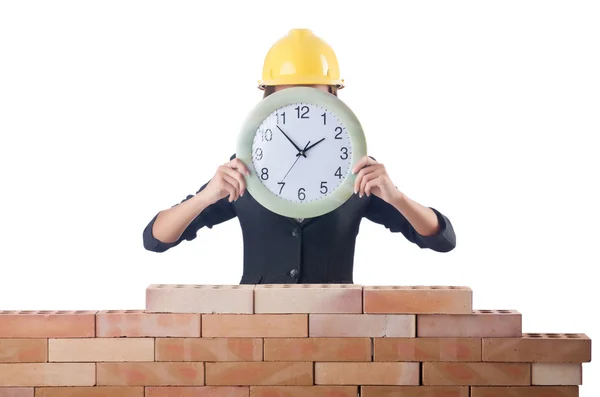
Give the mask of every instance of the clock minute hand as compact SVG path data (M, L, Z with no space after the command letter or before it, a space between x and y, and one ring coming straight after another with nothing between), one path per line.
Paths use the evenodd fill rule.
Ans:
M325 138L322 138L322 139L309 146L305 148L303 152L304 152L304 155L309 150L321 142L325 140Z
M303 150L298 147L295 142L293 142L291 138L278 126L277 127L282 133L289 141L295 148L298 152L297 156L301 155L306 158L306 156L303 151Z

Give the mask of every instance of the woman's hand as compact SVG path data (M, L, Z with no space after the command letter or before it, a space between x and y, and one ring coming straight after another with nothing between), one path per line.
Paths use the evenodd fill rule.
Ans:
M229 203L235 200L244 193L246 186L244 176L241 174L249 175L249 169L237 158L229 162L224 164L218 168L214 176L205 187L194 196L189 196L179 204L159 212L152 227L151 233L154 238L163 243L170 244L176 242L182 235L186 229L197 216L209 206L229 195Z
M244 175L249 176L250 172L243 162L237 158L236 158L222 165L218 168L215 174L206 187L205 191L211 202L214 203L223 198L229 196L229 202L232 202L236 200L245 193L246 185Z
M367 155L358 161L352 170L353 175L358 172L355 180L354 189L355 193L358 193L361 198L365 194L369 197L371 193L389 203L395 202L402 197L402 193L398 190L391 180L383 164L379 163Z

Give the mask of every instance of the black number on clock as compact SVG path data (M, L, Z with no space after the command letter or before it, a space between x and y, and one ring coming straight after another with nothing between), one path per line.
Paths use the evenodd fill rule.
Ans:
M343 159L347 159L348 157L348 149L346 147L342 147L341 149L342 155L340 155L340 158Z
M273 135L271 129L268 129L262 133L262 140L265 141L271 141Z
M263 152L261 148L256 148L255 152L255 156L256 160L261 160L263 157Z
M303 118L307 119L309 118L307 115L309 111L309 107L305 105L300 108L300 106L296 107L295 110L297 110L297 117L299 118ZM302 116L300 113L301 109L303 111Z
M320 192L323 194L326 194L328 192L327 183L326 181L322 181L321 184L321 188Z
M306 197L305 190L304 188L300 188L298 191L298 196L299 200L304 200Z
M338 133L335 135L335 139L342 139L342 137L340 136L342 132L343 131L341 127L336 127L335 131ZM338 131L339 129L339 133Z
M285 113L284 111L281 115L282 119L282 124L285 124ZM277 124L279 124L279 115L277 112Z
M283 187L285 186L285 182L277 182L280 186L281 184L279 194L283 193L282 192Z
M267 180L269 176L268 173L268 169L266 168L262 168L261 173L261 179L263 180Z
M326 125L326 112L321 115L322 116L324 121L324 125Z
M335 174L333 175L338 176L339 179L343 178L342 177L341 171L341 167L338 167L338 168L335 173Z

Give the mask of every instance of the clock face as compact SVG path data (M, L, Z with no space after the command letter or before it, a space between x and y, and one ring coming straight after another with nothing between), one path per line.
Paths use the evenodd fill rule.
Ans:
M252 161L259 180L271 193L283 199L296 203L305 203L317 201L329 196L340 186L350 171L352 162L352 145L350 137L345 127L333 112L321 106L307 103L299 102L280 107L267 116L257 129L252 142Z

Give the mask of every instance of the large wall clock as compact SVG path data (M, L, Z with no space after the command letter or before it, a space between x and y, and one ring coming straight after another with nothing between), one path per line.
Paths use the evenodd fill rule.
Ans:
M351 172L353 166L359 159L367 154L366 140L359 120L347 105L336 96L312 87L292 87L271 94L257 104L244 121L237 143L236 156L250 169L251 175L246 177L247 189L260 204L273 212L287 217L300 218L310 218L319 216L335 210L352 196L355 177Z

